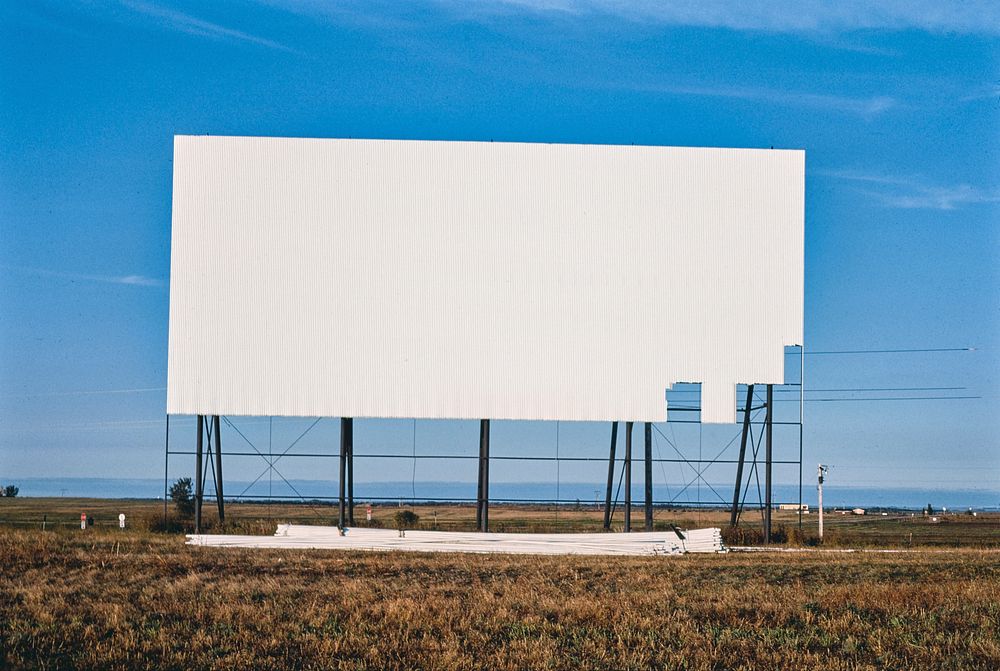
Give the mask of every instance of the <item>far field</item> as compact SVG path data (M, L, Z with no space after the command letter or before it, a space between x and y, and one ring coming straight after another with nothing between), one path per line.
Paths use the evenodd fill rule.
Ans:
M974 517L964 513L937 516L937 522L917 512L858 516L829 513L825 516L825 545L836 547L943 547L1000 548L1000 513L980 513ZM152 500L56 498L0 498L0 528L40 529L79 529L81 512L94 519L95 528L118 528L118 513L126 513L128 528L143 529L157 528L163 517L163 502ZM603 512L594 506L493 505L490 510L491 531L601 531ZM224 530L233 533L270 534L279 522L332 525L337 523L337 507L329 504L247 503L226 503L227 523ZM427 504L407 507L420 515L420 527L447 530L472 530L475 526L475 508L470 505ZM654 528L667 529L671 523L683 528L728 527L729 511L706 509L655 509ZM800 534L798 513L775 510L772 528L785 531L793 545L814 541L817 530L817 514L804 515ZM741 517L742 534L728 535L734 544L753 544L761 523L760 511L748 508ZM374 524L392 527L392 516L401 507L383 504L372 507ZM206 499L204 520L208 531L220 532L214 503ZM644 515L640 506L633 509L633 529L642 529ZM364 503L355 506L356 525L366 526ZM614 530L622 530L623 514L620 504L613 519ZM168 507L169 519L174 520L173 506Z

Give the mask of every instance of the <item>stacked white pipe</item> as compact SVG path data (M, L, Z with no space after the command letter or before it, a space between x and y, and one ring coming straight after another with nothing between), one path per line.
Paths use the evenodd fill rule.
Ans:
M722 541L720 528L712 528L675 532L671 530L665 531L629 533L496 533L407 530L401 534L398 530L384 529L350 528L341 531L338 527L280 524L274 536L212 535L189 535L187 544L201 546L251 548L328 549L381 551L452 552L562 555L607 555L640 556L675 555L690 553L718 553L727 551Z

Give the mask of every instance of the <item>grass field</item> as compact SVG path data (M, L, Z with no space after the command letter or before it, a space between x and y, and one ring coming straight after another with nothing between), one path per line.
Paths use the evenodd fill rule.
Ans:
M119 510L136 519L162 511L155 502L0 499L0 668L475 669L739 669L1000 669L1000 553L995 549L943 549L945 536L978 535L996 545L997 517L959 519L950 525L901 520L831 520L834 530L870 545L875 525L927 527L931 548L892 554L825 552L707 555L665 558L551 557L239 550L185 547L183 535L114 528ZM277 518L307 520L318 512L301 508L232 507L238 524L269 532ZM494 520L523 528L550 525L553 510L496 509ZM595 511L559 511L559 528L594 525ZM469 508L437 507L439 523L464 524ZM687 527L718 523L722 512L672 513L671 520L697 515ZM77 527L83 505L99 524L83 532ZM44 514L50 531L35 523Z
M179 536L101 530L82 533L5 530L0 537L0 637L3 668L324 668L371 669L684 668L1000 669L1000 555L972 550L895 554L740 555L618 559L227 550L189 548Z

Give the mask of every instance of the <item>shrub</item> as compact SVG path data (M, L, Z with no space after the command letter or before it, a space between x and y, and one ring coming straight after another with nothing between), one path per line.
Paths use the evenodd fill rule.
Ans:
M12 498L17 496L19 492L19 488L13 485L8 485L2 489L2 496Z
M817 535L806 531L796 526L788 530L788 537L787 541L790 545L814 547L820 545L820 540Z
M764 539L763 530L756 526L723 527L722 532L723 542L728 546L755 545L764 545ZM801 544L804 537L796 528L790 532L783 524L771 529L771 544L785 544L791 542Z
M174 503L179 514L183 517L190 517L194 514L195 502L192 492L192 482L191 478L180 478L170 487L169 496Z
M763 544L763 534L761 529L755 526L731 526L722 529L722 536L724 544L728 546L735 546L758 545Z
M168 515L165 520L161 514L152 514L141 517L136 524L136 528L145 530L156 533L193 533L193 521L179 519L172 515Z
M415 527L419 521L419 516L411 510L402 510L395 513L393 517L396 524L397 529L403 530Z

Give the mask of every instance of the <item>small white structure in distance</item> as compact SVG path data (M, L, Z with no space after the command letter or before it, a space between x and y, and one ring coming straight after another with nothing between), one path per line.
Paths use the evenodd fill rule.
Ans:
M786 150L458 142L177 136L174 148L167 413L174 414L477 419L663 421L666 417L665 390L676 382L701 382L701 421L734 422L736 383L783 384L785 346L803 342L804 151Z
M810 509L809 504L803 503L804 504L790 503L784 503L778 505L778 509L784 511L796 511L796 512L800 510L804 513L808 514Z

